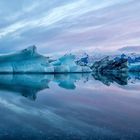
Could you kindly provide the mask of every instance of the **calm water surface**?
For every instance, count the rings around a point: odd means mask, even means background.
[[[62,140],[132,140],[140,140],[140,75],[137,73],[132,73],[128,75],[122,75],[117,77],[111,76],[105,76],[94,74],[71,74],[63,75],[65,74],[55,75],[22,75],[18,74],[12,75],[0,75],[0,139],[11,139],[15,140],[17,139]]]

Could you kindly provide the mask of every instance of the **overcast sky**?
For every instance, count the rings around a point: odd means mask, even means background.
[[[140,0],[0,0],[0,53],[4,53],[11,52],[25,48],[31,45],[37,45],[39,52],[46,53],[44,54],[50,53],[69,52],[69,51],[82,49],[93,50],[96,48],[103,49],[107,49],[112,50],[120,48],[124,46],[140,45]]]

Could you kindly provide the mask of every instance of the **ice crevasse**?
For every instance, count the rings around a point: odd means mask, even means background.
[[[87,66],[81,66],[76,64],[75,61],[75,56],[71,54],[65,55],[61,57],[56,60],[52,61],[50,61],[50,58],[42,55],[37,52],[37,48],[35,46],[31,46],[18,52],[13,53],[4,55],[0,55],[0,73],[65,73],[84,72],[91,72],[92,70]]]

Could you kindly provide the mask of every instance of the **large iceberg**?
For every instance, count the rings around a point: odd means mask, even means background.
[[[108,73],[112,73],[116,74],[117,73],[124,72],[128,71],[128,60],[122,57],[115,57],[114,59],[110,59],[110,57],[108,56],[98,61],[94,62],[92,66],[91,65],[91,70],[92,68],[93,72]]]
[[[82,66],[77,65],[74,60],[75,60],[75,56],[70,54],[69,55],[65,55],[57,60],[51,62],[49,58],[39,54],[36,50],[37,50],[35,46],[32,46],[18,52],[6,55],[1,55],[0,58],[0,73],[58,73],[77,72],[91,72],[91,70],[89,67],[85,66],[84,67]]]

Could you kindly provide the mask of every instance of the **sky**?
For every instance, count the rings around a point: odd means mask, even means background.
[[[27,47],[32,45],[36,45],[39,52],[46,54],[66,53],[67,52],[83,50],[88,50],[88,51],[96,49],[107,50],[116,50],[123,47],[127,46],[131,46],[140,45],[140,0],[40,0],[0,0],[0,53],[7,53],[12,52],[23,49]]]

